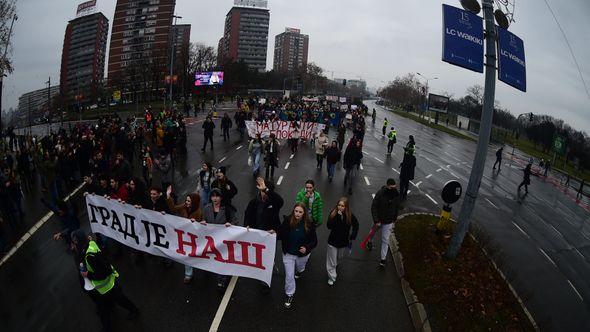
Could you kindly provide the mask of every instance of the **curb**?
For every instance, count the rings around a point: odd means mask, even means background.
[[[395,235],[395,222],[394,224],[389,243],[390,250],[393,258],[397,273],[400,279],[402,289],[413,324],[416,331],[421,331],[428,332],[432,331],[427,314],[424,307],[415,294],[409,283],[405,278],[405,270],[403,264],[403,256],[399,249],[398,241]],[[535,331],[541,331],[529,310],[525,306],[524,302],[510,282],[509,282],[504,274],[498,267],[496,263],[491,258],[483,247],[482,250],[495,269],[506,283],[510,290],[517,300]],[[410,216],[421,215],[439,217],[439,214],[417,212],[415,213],[409,213],[398,216],[396,222]],[[470,233],[467,234],[476,242],[478,242],[476,238]]]

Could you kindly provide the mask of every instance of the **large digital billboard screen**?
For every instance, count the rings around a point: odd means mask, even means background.
[[[195,77],[195,86],[202,86],[219,85],[223,85],[224,76],[224,72],[220,71],[216,71],[212,72],[196,72]]]

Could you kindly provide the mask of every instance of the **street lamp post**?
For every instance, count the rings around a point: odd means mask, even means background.
[[[170,105],[172,108],[173,102],[173,74],[174,62],[176,35],[175,30],[174,30],[177,23],[177,19],[182,19],[182,17],[181,16],[173,15],[174,22],[171,31],[172,31],[171,44],[171,59],[170,63],[169,90],[169,95]]]
[[[426,86],[425,99],[427,103],[428,101],[429,83],[430,80],[435,80],[439,78],[437,77],[429,78],[417,72],[416,74],[425,79],[426,81]],[[435,123],[438,124],[438,116],[439,116],[438,112],[436,112],[435,117]],[[427,104],[428,106],[428,103]]]

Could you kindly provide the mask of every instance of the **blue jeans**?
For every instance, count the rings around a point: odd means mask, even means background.
[[[190,265],[185,265],[185,277],[190,278],[192,278],[193,274],[193,267],[189,266]]]
[[[332,179],[334,177],[335,167],[336,164],[327,163],[327,170],[329,178]]]
[[[209,202],[211,189],[209,188],[205,189],[201,189],[200,198],[201,200],[200,204],[202,209],[208,202]]]
[[[254,175],[259,174],[261,153],[257,153],[252,155],[253,162],[252,167],[252,171]]]

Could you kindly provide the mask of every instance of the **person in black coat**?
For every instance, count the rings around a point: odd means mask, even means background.
[[[400,178],[399,176],[400,184],[400,194],[402,199],[407,199],[407,192],[409,188],[409,184],[410,180],[414,179],[414,172],[416,165],[416,159],[413,154],[413,150],[405,150],[404,157],[400,166]]]
[[[531,166],[533,166],[529,163],[523,170],[524,174],[523,175],[523,181],[519,184],[518,188],[518,192],[520,192],[522,186],[526,187],[525,188],[525,194],[528,194],[528,185],[530,185]]]
[[[222,118],[221,122],[221,126],[223,138],[224,141],[229,140],[229,131],[232,126],[232,122],[230,118],[227,113],[224,113],[224,115]]]
[[[329,180],[331,183],[334,176],[335,167],[336,163],[340,162],[341,156],[341,152],[339,148],[338,147],[338,143],[334,140],[331,145],[331,146],[326,149],[325,154],[327,165],[327,169]]]
[[[232,181],[227,178],[227,168],[223,166],[218,168],[216,174],[216,178],[211,184],[211,189],[217,189],[221,190],[222,194],[222,204],[225,206],[231,206],[233,197],[237,196],[238,189]]]
[[[277,232],[280,227],[280,219],[279,214],[284,202],[283,198],[272,189],[273,185],[269,183],[268,187],[263,178],[259,177],[256,179],[258,192],[255,198],[250,201],[245,211],[244,220],[244,227],[267,231]]]
[[[336,280],[337,274],[336,269],[338,264],[338,260],[342,258],[347,247],[350,249],[352,241],[356,239],[358,233],[359,225],[358,220],[350,210],[349,201],[345,196],[339,199],[337,204],[332,210],[329,215],[327,223],[327,228],[331,231],[328,240],[328,244],[326,262],[326,267],[328,275],[328,283],[331,287]]]
[[[311,252],[317,245],[317,237],[314,223],[308,215],[305,205],[301,203],[296,203],[290,216],[285,217],[278,234],[278,239],[282,241],[283,260],[285,271],[285,287],[286,299],[284,305],[287,309],[292,306],[293,298],[296,288],[296,284],[295,279],[301,278],[304,271]]]
[[[363,157],[362,150],[362,141],[352,138],[345,152],[344,157],[343,165],[346,171],[344,181],[345,187],[348,182],[348,194],[351,195],[352,193],[352,186],[353,182],[356,177],[361,161]]]
[[[277,166],[278,168],[278,157],[280,145],[274,134],[270,134],[269,138],[265,146],[265,156],[266,166],[265,175],[265,179],[270,180],[268,179],[274,179],[274,171]],[[270,174],[270,178],[269,177]]]
[[[204,131],[204,142],[201,151],[204,152],[208,141],[210,142],[211,150],[212,152],[213,150],[213,131],[215,127],[215,125],[212,120],[211,116],[207,116],[206,120],[205,121],[202,126],[202,127]]]
[[[400,195],[396,187],[395,179],[389,178],[386,183],[376,194],[372,201],[371,210],[374,226],[372,227],[379,227],[381,230],[381,257],[380,266],[383,267],[385,266],[389,245],[390,236],[393,229],[393,223],[397,220],[398,212],[401,207],[401,202]],[[368,246],[372,249],[372,244]]]

